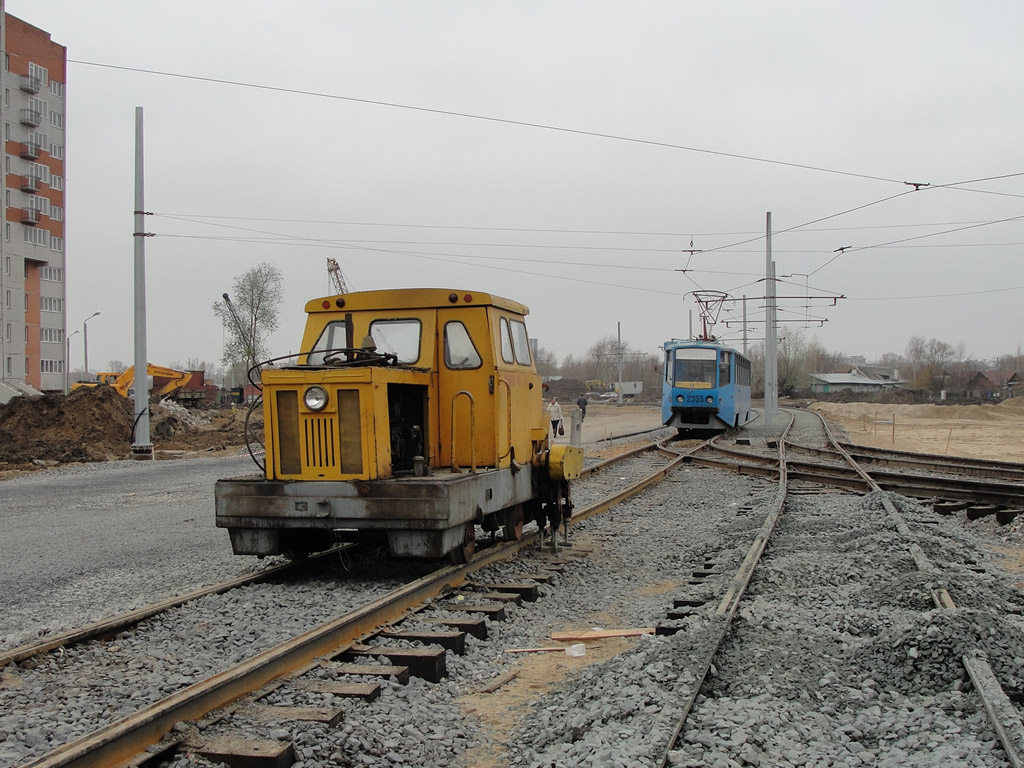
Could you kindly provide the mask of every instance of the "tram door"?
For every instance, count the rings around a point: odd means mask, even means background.
[[[491,336],[485,307],[437,310],[438,356],[439,463],[443,466],[455,464],[463,468],[473,466],[493,466],[495,462],[495,394],[497,383]]]

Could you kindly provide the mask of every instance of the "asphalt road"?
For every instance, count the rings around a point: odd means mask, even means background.
[[[0,645],[11,646],[30,637],[124,611],[250,570],[257,559],[232,555],[227,532],[214,526],[213,486],[217,478],[256,472],[255,464],[247,456],[148,462],[124,461],[59,468],[0,481]]]

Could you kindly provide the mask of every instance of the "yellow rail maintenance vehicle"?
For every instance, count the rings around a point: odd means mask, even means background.
[[[398,289],[341,294],[307,302],[307,321],[299,353],[291,364],[261,370],[265,455],[262,475],[219,480],[216,485],[216,525],[228,529],[235,554],[304,554],[371,533],[385,534],[393,556],[470,560],[475,549],[476,527],[517,540],[528,521],[551,526],[552,537],[571,514],[570,483],[582,470],[583,455],[580,447],[553,443],[525,323],[527,306],[484,293],[438,289]]]

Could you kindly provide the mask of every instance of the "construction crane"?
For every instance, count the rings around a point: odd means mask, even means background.
[[[329,257],[327,259],[327,269],[331,283],[337,294],[345,294],[349,292],[344,276],[336,259]]]

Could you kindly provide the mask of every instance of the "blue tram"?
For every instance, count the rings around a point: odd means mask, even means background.
[[[663,344],[665,363],[663,382],[662,419],[666,426],[676,427],[680,434],[689,434],[719,432],[746,424],[751,418],[751,361],[734,349],[710,341],[674,339]]]

